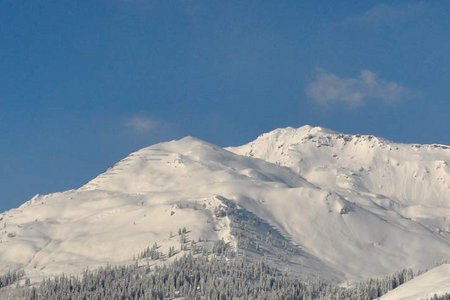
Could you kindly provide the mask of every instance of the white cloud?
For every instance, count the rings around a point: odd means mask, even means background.
[[[353,78],[348,78],[340,77],[324,70],[318,70],[314,79],[306,87],[306,93],[309,98],[318,104],[326,106],[334,104],[342,104],[352,108],[364,105],[367,101],[374,100],[382,101],[388,104],[391,104],[410,97],[412,93],[408,88],[404,87],[397,83],[388,81],[380,78],[373,72],[369,70],[362,70],[358,76]]]
[[[411,3],[396,4],[396,5],[380,3],[381,4],[377,4],[361,14],[355,15],[347,19],[347,23],[353,24],[357,23],[358,24],[374,25],[393,22],[404,21],[417,16],[424,12],[426,9],[426,4],[421,2],[409,2]]]
[[[130,118],[124,123],[125,126],[134,130],[138,132],[149,132],[154,130],[160,127],[161,123],[157,120],[153,118],[146,116],[134,116]]]

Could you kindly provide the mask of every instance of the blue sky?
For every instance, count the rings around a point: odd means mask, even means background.
[[[242,144],[271,129],[288,126],[317,125],[349,133],[370,133],[401,142],[450,144],[450,17],[450,1],[211,1],[171,0],[39,1],[0,0],[0,211],[17,206],[37,193],[46,193],[78,187],[132,151],[157,142],[192,135],[223,146]]]

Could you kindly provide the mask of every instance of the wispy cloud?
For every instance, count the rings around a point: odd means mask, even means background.
[[[391,104],[410,97],[413,94],[411,90],[395,82],[385,80],[379,77],[373,72],[369,70],[362,70],[358,76],[351,78],[340,77],[325,70],[319,69],[315,75],[314,79],[307,85],[305,90],[308,97],[316,103],[320,105],[327,106],[335,104],[343,104],[351,108],[355,108],[364,105],[367,101],[374,100],[383,101],[384,103]]]
[[[137,132],[148,132],[153,131],[157,129],[161,126],[161,121],[157,120],[154,118],[147,116],[133,116],[125,121],[124,126],[125,126]]]
[[[366,11],[348,18],[345,23],[356,25],[354,24],[377,25],[384,24],[394,22],[399,22],[408,20],[418,16],[426,10],[427,6],[424,2],[410,2],[409,3],[397,4],[385,4],[383,3],[377,4]]]

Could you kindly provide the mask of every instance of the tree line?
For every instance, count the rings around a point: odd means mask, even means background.
[[[131,299],[135,300],[192,299],[224,300],[231,299],[248,299],[267,300],[271,299],[304,300],[323,300],[327,299],[340,300],[368,300],[375,299],[411,279],[416,275],[412,270],[406,269],[386,277],[378,279],[369,279],[350,288],[343,288],[317,278],[306,279],[282,272],[263,261],[253,262],[248,262],[241,259],[228,259],[224,257],[186,255],[167,265],[152,267],[148,264],[143,266],[137,263],[125,266],[109,266],[90,271],[86,270],[81,276],[69,276],[63,275],[50,279],[45,280],[37,286],[29,287],[23,290],[23,297],[30,300],[53,299],[87,300],[92,299]]]

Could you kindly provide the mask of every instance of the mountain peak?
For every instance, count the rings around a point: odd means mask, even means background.
[[[385,196],[394,200],[398,203],[407,204],[434,203],[447,206],[444,195],[449,193],[450,183],[443,179],[448,177],[448,168],[442,163],[450,160],[450,153],[446,147],[435,145],[420,145],[395,143],[372,135],[355,135],[339,133],[322,127],[313,127],[308,125],[297,128],[282,128],[263,134],[253,141],[243,146],[227,148],[237,154],[257,158],[290,168],[297,173],[316,185],[342,189],[358,189]],[[386,178],[399,178],[398,184],[386,182]],[[428,194],[422,191],[429,190]]]
[[[270,134],[280,134],[284,133],[287,134],[291,134],[295,133],[300,135],[303,134],[310,134],[331,133],[337,133],[327,128],[326,128],[318,126],[304,125],[297,128],[293,127],[291,127],[279,128],[263,134],[263,135]]]
[[[296,128],[292,127],[279,128],[263,134],[258,137],[254,142],[259,141],[264,141],[272,143],[281,141],[284,142],[296,143],[306,138],[310,139],[315,136],[332,135],[338,135],[339,133],[329,129],[323,127],[307,125]]]

